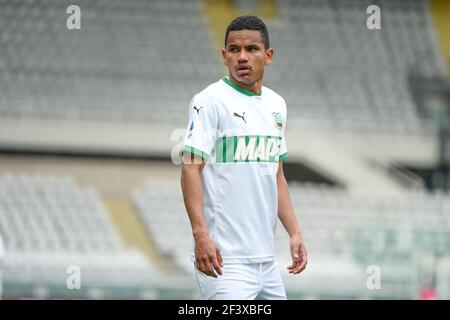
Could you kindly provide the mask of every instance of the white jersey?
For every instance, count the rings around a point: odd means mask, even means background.
[[[284,135],[286,120],[286,105],[284,99],[269,88],[263,87],[259,95],[253,93],[231,82],[228,77],[224,77],[194,96],[189,105],[189,121],[182,152],[190,152],[206,160],[206,164],[202,172],[203,198],[204,215],[209,233],[220,250],[225,263],[259,263],[275,260],[274,244],[274,237],[278,214],[278,199],[276,175],[279,161],[288,157]]]

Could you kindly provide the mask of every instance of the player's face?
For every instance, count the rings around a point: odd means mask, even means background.
[[[266,50],[263,43],[260,31],[254,30],[241,30],[239,31],[233,31],[229,32],[227,46],[222,49],[223,60],[229,69],[230,77],[247,86],[252,85],[262,79],[264,72],[264,67],[272,61],[273,49],[271,48]]]

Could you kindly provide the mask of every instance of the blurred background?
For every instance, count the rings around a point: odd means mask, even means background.
[[[0,273],[3,299],[198,299],[193,266],[190,260],[191,232],[179,185],[180,167],[176,157],[187,122],[187,105],[193,95],[226,74],[220,55],[226,24],[242,13],[256,14],[266,22],[275,54],[273,63],[266,69],[265,84],[282,95],[288,104],[287,143],[290,155],[284,166],[293,202],[309,252],[309,267],[297,277],[290,276],[285,268],[291,263],[288,238],[280,223],[277,232],[277,256],[289,299],[450,299],[450,93],[449,84],[450,46],[450,2],[443,0],[290,0],[221,0],[217,1],[195,0],[0,0],[0,237]],[[378,5],[381,10],[381,29],[368,29],[368,5]],[[73,18],[69,5],[76,5],[81,9],[80,29],[67,28]]]

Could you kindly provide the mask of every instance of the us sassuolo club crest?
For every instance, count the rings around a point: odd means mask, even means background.
[[[272,114],[276,128],[281,129],[279,130],[283,129],[283,125],[282,118],[281,114],[278,112],[273,112]]]

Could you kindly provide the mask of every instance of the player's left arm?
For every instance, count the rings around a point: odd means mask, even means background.
[[[300,273],[306,268],[307,260],[307,253],[300,227],[296,217],[289,193],[287,182],[284,175],[282,161],[279,161],[279,165],[277,173],[278,203],[278,216],[283,225],[290,237],[290,250],[293,263],[288,267],[289,273],[296,274]]]

